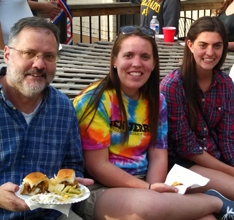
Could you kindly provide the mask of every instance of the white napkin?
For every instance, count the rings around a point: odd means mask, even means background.
[[[183,185],[179,185],[175,187],[178,188],[178,193],[183,194],[185,193],[188,188],[195,188],[199,187],[204,186],[210,181],[209,179],[198,174],[177,164],[175,164],[172,168],[168,174],[166,179],[165,184],[170,185],[171,185],[175,182],[178,182],[182,184]]]
[[[71,206],[71,204],[63,204],[59,205],[53,204],[42,204],[36,203],[30,200],[31,199],[26,199],[25,201],[28,206],[29,206],[30,210],[37,209],[37,208],[54,209],[58,211],[59,211],[64,214],[68,217],[70,208]]]

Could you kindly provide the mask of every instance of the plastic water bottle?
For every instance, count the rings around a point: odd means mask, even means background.
[[[152,20],[150,22],[150,28],[155,31],[155,35],[158,36],[159,34],[159,22],[156,15],[155,14],[152,18]]]

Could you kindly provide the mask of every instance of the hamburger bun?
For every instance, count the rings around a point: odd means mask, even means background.
[[[23,180],[23,184],[25,183],[29,183],[29,184],[32,189],[34,185],[35,186],[39,184],[40,182],[44,181],[48,181],[48,179],[46,175],[40,172],[33,172],[31,173],[26,176],[25,177]]]
[[[56,179],[58,183],[61,183],[65,181],[69,183],[70,184],[74,184],[75,179],[76,175],[74,170],[72,169],[60,169],[57,174]]]
[[[49,181],[46,175],[40,172],[33,172],[29,174],[23,179],[22,185],[24,186],[21,189],[20,193],[24,195],[34,195],[36,194],[48,192],[48,181]]]

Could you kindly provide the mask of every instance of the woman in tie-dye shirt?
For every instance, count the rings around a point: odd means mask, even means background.
[[[209,214],[213,205],[209,203],[211,196],[203,195],[182,196],[174,192],[178,192],[175,187],[164,184],[167,173],[167,110],[164,97],[159,92],[159,58],[153,30],[142,27],[124,26],[121,30],[113,46],[111,57],[111,63],[110,72],[103,80],[96,82],[84,90],[74,100],[74,105],[78,119],[87,173],[96,181],[91,189],[91,195],[88,199],[73,206],[73,210],[85,220],[99,219],[132,219],[136,220],[178,219],[198,219]],[[187,206],[186,210],[181,211],[180,207]],[[197,208],[197,204],[202,205]]]
[[[79,122],[83,150],[85,157],[92,152],[102,152],[108,155],[108,163],[112,172],[118,172],[120,168],[130,174],[146,177],[149,161],[148,148],[156,149],[152,152],[157,156],[161,155],[166,158],[167,146],[167,113],[165,101],[163,95],[159,93],[159,66],[154,64],[158,63],[157,49],[154,38],[144,35],[144,37],[154,42],[154,48],[145,40],[143,47],[147,44],[148,48],[140,48],[139,51],[135,48],[131,48],[135,45],[130,42],[131,38],[127,41],[123,39],[128,35],[123,34],[114,45],[111,60],[112,66],[110,74],[104,79],[93,84],[84,90],[74,99],[74,104]],[[157,180],[163,181],[165,178],[165,173],[161,176],[158,174]],[[162,167],[166,167],[166,160],[162,163],[160,159],[156,163],[161,163]],[[87,157],[87,169],[89,172],[89,160]],[[147,182],[152,182],[151,177],[147,177]],[[126,45],[122,51],[121,43]],[[143,28],[144,32],[152,30]],[[94,178],[100,181],[95,175]],[[138,43],[138,38],[134,37]]]
[[[86,109],[95,90],[100,84],[100,82],[91,86],[87,89],[78,97],[74,101],[77,111],[77,115],[80,120],[80,129],[83,149],[86,151],[103,149],[108,151],[110,163],[111,163],[131,174],[136,175],[146,175],[148,166],[147,152],[151,139],[149,120],[148,116],[149,112],[149,104],[147,99],[140,95],[138,99],[132,99],[123,92],[121,92],[123,101],[124,109],[126,110],[127,122],[126,126],[125,121],[121,119],[120,109],[115,89],[104,91],[102,95],[93,119],[93,113],[87,114],[85,119],[83,121],[81,117],[90,111]],[[160,94],[159,105],[160,118],[158,124],[155,119],[155,125],[159,124],[158,129],[158,134],[154,134],[157,138],[156,142],[153,146],[157,149],[167,149],[167,117],[166,106],[164,97]],[[127,141],[124,141],[124,132],[127,125],[128,137]],[[89,124],[92,119],[92,122],[89,126]]]

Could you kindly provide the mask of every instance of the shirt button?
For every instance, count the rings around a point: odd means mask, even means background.
[[[202,150],[202,147],[199,147],[200,150]]]
[[[25,158],[25,155],[22,155],[22,158]]]
[[[208,129],[205,127],[204,130],[205,131]]]
[[[203,138],[203,141],[207,140],[205,139],[207,138]]]
[[[218,107],[218,110],[221,111],[221,107]]]
[[[203,98],[202,101],[203,102],[206,100]]]
[[[207,149],[207,147],[204,147],[205,152]]]

